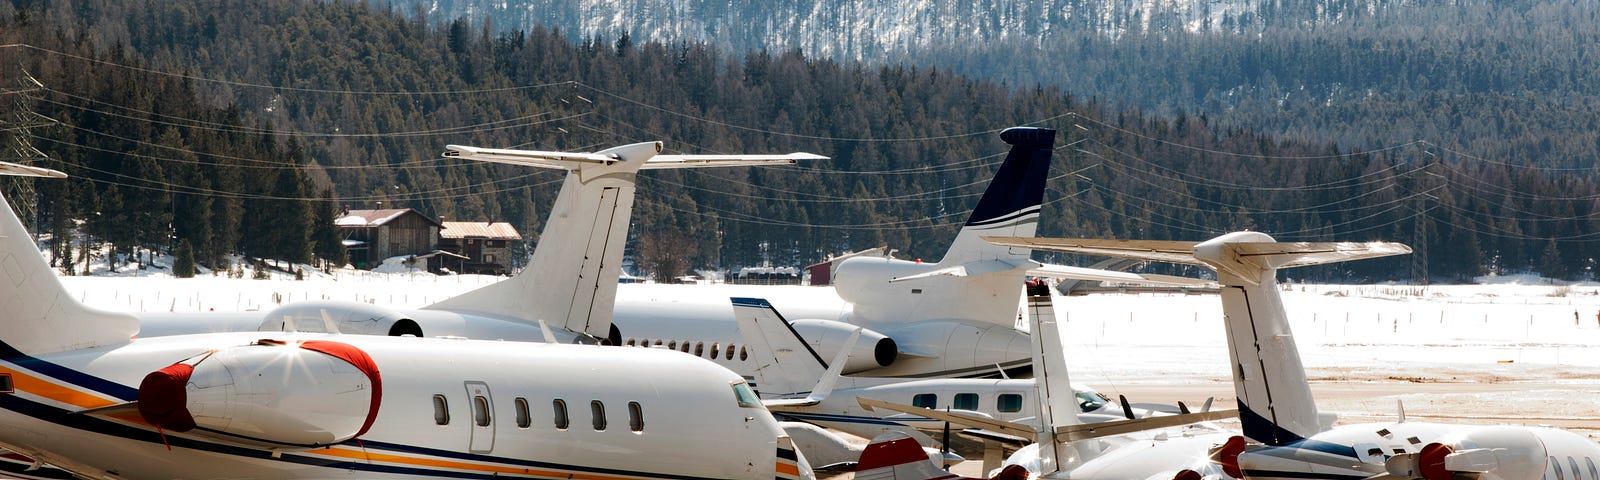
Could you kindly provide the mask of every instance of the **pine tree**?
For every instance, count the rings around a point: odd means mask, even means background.
[[[195,276],[197,272],[193,247],[188,240],[183,240],[178,245],[172,269],[173,275],[179,278],[191,278]]]

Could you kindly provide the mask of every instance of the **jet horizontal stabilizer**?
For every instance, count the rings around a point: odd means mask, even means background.
[[[1148,430],[1180,426],[1237,417],[1238,411],[1233,409],[1206,412],[1174,415],[1156,416],[1128,420],[1059,426],[1056,431],[1058,441],[1076,441],[1131,433]]]
[[[1027,272],[1031,276],[1065,279],[1082,280],[1158,286],[1185,287],[1200,287],[1213,285],[1210,281],[1186,277],[1152,274],[1143,274],[1051,264],[1044,264]]]
[[[1395,242],[1291,242],[1289,243],[1233,243],[1229,244],[1236,254],[1243,259],[1258,258],[1278,268],[1288,268],[1412,253],[1411,249],[1404,244]]]
[[[613,154],[484,148],[458,145],[448,145],[443,157],[546,168],[570,170],[584,164],[596,164],[607,165],[622,161],[621,156]],[[801,160],[825,160],[829,157],[801,152],[787,154],[769,155],[657,155],[648,159],[640,166],[640,170],[785,164],[794,164]],[[662,149],[662,142],[654,142],[657,153]]]
[[[523,150],[485,148],[456,145],[447,145],[441,156],[448,158],[459,158],[489,162],[557,169],[571,169],[582,163],[609,164],[622,161],[619,156],[596,153]],[[656,152],[661,150],[661,142],[656,142]]]
[[[1404,244],[1393,242],[1294,242],[1226,241],[1221,238],[1205,242],[1063,238],[984,237],[985,240],[997,245],[1049,251],[1216,267],[1196,257],[1196,249],[1212,245],[1221,245],[1232,252],[1240,262],[1250,262],[1260,268],[1287,268],[1331,263],[1411,253],[1411,249]]]
[[[1193,249],[1199,242],[1171,241],[1069,238],[996,237],[987,236],[983,239],[995,245],[1002,246],[1081,254],[1198,265],[1206,265],[1193,257]]]
[[[968,277],[1028,268],[1032,262],[1024,263],[1015,263],[1004,260],[980,260],[950,267],[941,268],[926,272],[891,278],[889,283],[939,276]]]
[[[0,175],[41,177],[52,178],[67,178],[66,173],[51,169],[30,166],[7,162],[0,162]]]
[[[803,152],[773,155],[658,155],[645,162],[641,170],[736,166],[786,165],[794,164],[802,160],[827,160],[829,157]]]
[[[888,402],[865,397],[858,397],[857,402],[864,408],[871,411],[879,408],[928,418],[1023,438],[1030,442],[1034,442],[1038,435],[1033,426],[971,415],[943,411]]]

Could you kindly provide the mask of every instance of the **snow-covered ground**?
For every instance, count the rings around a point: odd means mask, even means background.
[[[1600,423],[1600,404],[1591,400],[1600,390],[1600,285],[1553,285],[1538,278],[1485,279],[1486,284],[1451,286],[1355,285],[1286,285],[1285,301],[1309,375],[1320,391],[1333,390],[1323,407],[1351,419],[1392,414],[1399,399],[1413,415],[1431,415],[1463,421],[1491,418],[1498,422],[1532,419],[1523,423]],[[1061,298],[1059,306],[1073,379],[1113,394],[1163,388],[1169,391],[1217,397],[1223,406],[1232,404],[1219,302],[1214,295],[1152,294],[1096,294]],[[90,305],[112,310],[154,312],[231,312],[270,309],[284,302],[314,299],[348,300],[400,307],[419,307],[500,280],[490,276],[437,276],[420,273],[378,273],[336,270],[332,274],[310,273],[302,282],[280,272],[271,280],[232,279],[224,275],[179,279],[160,273],[139,277],[62,277],[69,292]],[[646,286],[623,286],[618,296],[660,294]],[[1198,398],[1135,398],[1139,401],[1202,400]]]

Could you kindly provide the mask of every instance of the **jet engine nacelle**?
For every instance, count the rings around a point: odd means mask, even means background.
[[[899,351],[896,341],[881,333],[863,328],[860,336],[852,348],[843,373],[848,374],[885,367],[893,364],[898,357]],[[794,320],[791,325],[802,338],[824,359],[832,359],[858,326],[833,320],[815,319]]]
[[[1443,437],[1439,441],[1425,445],[1419,452],[1391,457],[1385,463],[1388,472],[1397,476],[1429,480],[1449,480],[1463,475],[1482,480],[1535,480],[1545,477],[1547,450],[1536,434],[1528,428],[1505,426],[1475,428]]]
[[[263,340],[255,344],[216,350],[147,374],[138,391],[138,411],[145,421],[165,431],[185,433],[212,441],[254,448],[305,449],[334,444],[358,437],[370,427],[378,411],[381,394],[381,380],[373,360],[364,352],[347,344],[329,341],[281,342]]]
[[[307,301],[287,304],[268,312],[257,331],[281,331],[354,334],[365,335],[396,336],[410,335],[419,337],[424,336],[423,330],[416,321],[399,312],[386,308],[364,303],[336,301]]]
[[[904,358],[895,365],[873,374],[887,376],[943,372],[947,375],[960,376],[993,375],[998,373],[997,368],[1012,368],[1026,365],[1031,358],[1031,341],[1028,333],[1007,326],[947,321],[931,321],[914,323],[883,332],[896,341]]]

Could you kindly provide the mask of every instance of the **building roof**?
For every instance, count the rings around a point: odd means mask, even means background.
[[[512,225],[506,222],[454,222],[448,221],[442,223],[440,234],[441,238],[456,239],[472,238],[498,240],[521,240],[522,236],[518,233]]]
[[[437,221],[410,208],[402,209],[354,210],[348,210],[345,215],[335,220],[335,224],[342,227],[373,227],[382,225],[401,217],[408,213],[413,213],[425,219],[429,222],[438,225]]]

